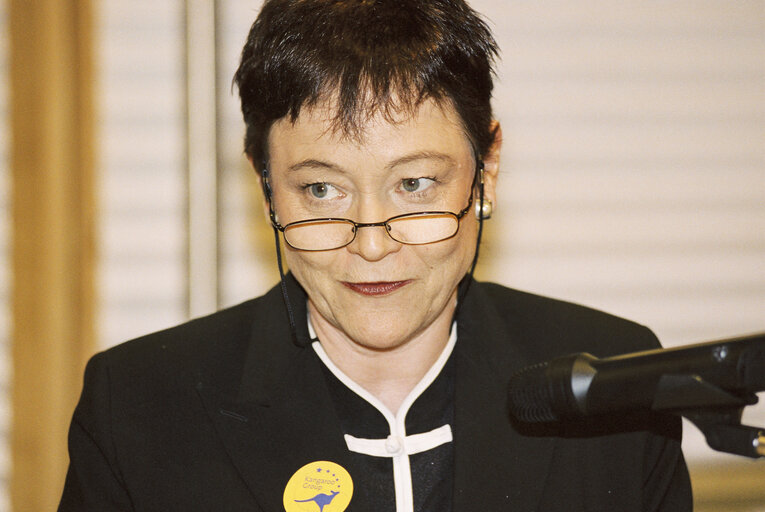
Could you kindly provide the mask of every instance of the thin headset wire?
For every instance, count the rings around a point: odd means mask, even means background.
[[[483,215],[484,193],[484,165],[483,161],[479,161],[479,188],[478,217],[479,225],[474,256],[468,275],[468,279],[466,284],[460,292],[458,296],[457,301],[453,315],[453,322],[456,320],[461,306],[463,304],[473,280],[474,272],[477,264],[482,236],[484,216]]]
[[[279,235],[279,231],[273,226],[272,226],[274,233],[277,258],[277,263],[280,276],[280,281],[282,293],[285,304],[287,310],[290,327],[293,343],[297,346],[302,348],[308,345],[312,340],[308,340],[307,342],[303,342],[297,334],[297,329],[292,306],[288,294],[285,275],[282,262]]]
[[[292,306],[288,292],[281,254],[281,250],[279,236],[279,231],[272,223],[272,227],[274,234],[275,245],[277,260],[277,264],[280,277],[280,285],[285,306],[288,314],[288,318],[292,340],[294,345],[301,348],[308,346],[313,340],[303,340],[298,336],[297,329]],[[269,204],[271,210],[271,190],[269,180],[267,164],[263,160],[262,165],[261,179],[264,195]]]

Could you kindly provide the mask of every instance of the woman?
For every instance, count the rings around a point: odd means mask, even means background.
[[[261,179],[282,271],[281,238],[289,274],[282,273],[282,285],[262,297],[202,319],[116,347],[92,358],[70,433],[71,462],[60,510],[358,510],[362,511],[585,510],[691,510],[689,481],[680,450],[678,422],[659,417],[624,417],[592,424],[533,427],[512,424],[505,411],[505,385],[513,370],[564,354],[585,351],[601,356],[655,347],[659,343],[645,327],[592,310],[471,280],[483,223],[495,204],[502,131],[491,116],[492,62],[497,48],[485,24],[462,0],[269,0],[251,29],[236,77],[247,127],[246,152]]]

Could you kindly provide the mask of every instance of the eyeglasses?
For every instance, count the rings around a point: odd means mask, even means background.
[[[305,251],[324,251],[342,248],[352,243],[355,239],[359,228],[374,227],[384,227],[389,237],[400,243],[410,245],[423,245],[443,241],[454,237],[458,232],[461,218],[471,209],[476,178],[480,175],[482,184],[483,164],[478,161],[467,206],[457,213],[446,211],[426,211],[396,215],[382,222],[368,223],[361,223],[345,218],[319,218],[303,220],[289,223],[283,226],[277,221],[271,201],[270,186],[268,182],[268,174],[264,167],[263,175],[264,187],[269,205],[271,222],[274,228],[282,232],[286,243],[292,248]]]

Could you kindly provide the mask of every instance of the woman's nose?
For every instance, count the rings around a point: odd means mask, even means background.
[[[392,239],[388,234],[385,225],[379,226],[366,226],[357,228],[355,240],[346,247],[351,253],[356,254],[368,261],[377,261],[381,260],[389,254],[397,252],[403,244]]]
[[[386,225],[378,225],[374,226],[365,226],[357,227],[356,237],[352,243],[346,247],[351,253],[356,254],[368,261],[379,261],[389,254],[396,252],[401,248],[402,244],[392,239],[388,234]],[[381,222],[385,217],[386,212],[382,205],[370,204],[373,201],[367,201],[359,210],[359,220],[356,222],[371,223]]]

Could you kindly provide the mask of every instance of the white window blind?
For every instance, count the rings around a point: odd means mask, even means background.
[[[107,0],[99,3],[97,27],[100,35],[97,58],[100,89],[99,104],[99,134],[101,138],[100,219],[100,244],[99,293],[101,306],[99,325],[103,347],[183,321],[185,317],[185,221],[183,49],[183,6],[180,0],[158,2],[147,0],[122,1]]]
[[[728,3],[696,1],[659,2],[488,2],[504,52],[497,106],[498,115],[504,122],[506,140],[501,191],[500,217],[487,242],[492,263],[488,274],[502,282],[592,304],[649,323],[667,344],[686,343],[765,328],[765,3],[758,1]]]
[[[274,239],[270,225],[265,220],[262,204],[263,197],[254,171],[244,156],[244,128],[237,89],[231,89],[233,75],[238,66],[241,51],[250,27],[260,8],[261,1],[243,0],[227,0],[219,3],[219,52],[220,130],[221,228],[221,300],[224,305],[230,305],[263,293],[277,283],[279,278],[275,258]]]
[[[184,2],[179,0],[157,3],[145,0],[126,3],[115,0],[108,0],[99,5],[101,47],[100,55],[101,155],[102,170],[100,204],[101,249],[100,286],[101,304],[100,329],[103,348],[186,320],[187,279],[186,270],[186,203],[184,101],[183,26]],[[252,219],[260,212],[255,179],[243,154],[243,127],[236,94],[231,92],[231,81],[246,32],[259,6],[250,6],[244,18],[235,18],[225,2],[220,4],[218,63],[219,119],[219,153],[221,237],[220,253],[221,303],[225,306],[262,293],[276,282],[275,266],[271,266],[272,241],[264,223],[254,230]]]

